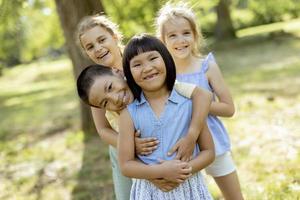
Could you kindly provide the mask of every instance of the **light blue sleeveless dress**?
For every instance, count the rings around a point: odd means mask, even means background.
[[[192,114],[192,101],[180,95],[173,89],[170,95],[163,111],[159,117],[155,115],[150,105],[142,93],[140,101],[136,100],[134,102],[127,106],[130,116],[134,124],[135,129],[141,131],[141,138],[150,137],[154,137],[158,138],[160,142],[157,149],[151,154],[146,156],[138,155],[138,158],[147,165],[158,164],[159,159],[168,160],[174,159],[176,155],[168,156],[167,155],[168,150],[181,138],[187,134]],[[164,192],[158,189],[157,187],[147,180],[143,179],[133,179],[130,197],[131,200],[172,200],[176,199],[181,200],[208,200],[213,199],[208,191],[204,181],[200,172],[198,172],[170,192]],[[196,144],[193,155],[195,157],[199,152],[199,148]]]
[[[212,115],[208,115],[207,122],[208,127],[212,135],[215,146],[216,157],[223,154],[230,150],[230,140],[227,132],[223,124],[216,116]],[[192,73],[186,74],[177,74],[177,80],[182,82],[186,82],[194,84],[202,88],[206,89],[210,91],[214,94],[214,98],[215,98],[215,94],[208,81],[206,75],[206,73],[209,67],[209,62],[215,62],[215,59],[212,53],[209,53],[202,63],[202,65],[199,71],[199,72]]]

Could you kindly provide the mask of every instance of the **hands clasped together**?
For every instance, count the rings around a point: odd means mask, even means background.
[[[177,152],[175,159],[167,161],[163,160],[159,160],[164,178],[154,179],[150,180],[153,184],[161,190],[165,192],[171,191],[177,187],[192,175],[192,168],[189,163],[192,158],[193,152],[196,144],[194,140],[187,136],[182,138],[172,147],[168,153],[168,156],[170,156]],[[140,131],[138,130],[135,134],[135,151],[137,155],[142,155],[146,156],[151,154],[155,150],[156,150],[159,144],[159,140],[156,138],[140,138]]]

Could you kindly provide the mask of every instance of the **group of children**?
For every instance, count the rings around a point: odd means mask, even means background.
[[[91,106],[94,122],[100,136],[109,146],[110,157],[112,165],[115,194],[117,200],[140,199],[212,199],[200,172],[204,167],[208,175],[212,176],[219,187],[225,199],[243,199],[235,166],[230,151],[230,142],[227,131],[217,116],[230,117],[234,114],[234,106],[232,98],[212,53],[202,56],[199,50],[202,36],[196,23],[195,17],[191,9],[183,4],[174,5],[167,3],[159,12],[156,22],[157,37],[145,34],[134,36],[123,49],[122,42],[122,36],[113,22],[103,15],[87,16],[79,23],[77,38],[82,49],[95,64],[87,67],[81,73],[77,81],[77,88],[80,98]]]

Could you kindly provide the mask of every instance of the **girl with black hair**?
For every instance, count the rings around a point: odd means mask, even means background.
[[[134,200],[139,199],[147,200],[184,199],[211,199],[211,196],[207,189],[203,179],[199,171],[210,164],[214,159],[214,145],[210,134],[207,125],[205,125],[198,137],[197,143],[193,148],[192,160],[188,161],[177,160],[175,155],[168,155],[168,150],[179,140],[186,135],[192,114],[192,104],[191,100],[180,95],[173,88],[176,76],[175,64],[169,52],[162,42],[156,38],[148,35],[140,35],[133,38],[125,48],[123,58],[123,67],[125,75],[127,79],[128,85],[133,93],[135,100],[124,109],[120,115],[118,145],[118,156],[121,172],[128,177],[135,178],[132,185],[130,199]],[[160,142],[157,149],[150,155],[136,155],[142,162],[136,160],[134,148],[134,130],[141,130],[141,137],[154,137],[159,138]],[[151,183],[148,179],[163,179],[181,184],[177,187],[169,192],[164,192],[160,190]]]

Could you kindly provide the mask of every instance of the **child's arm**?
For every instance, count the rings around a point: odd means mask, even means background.
[[[208,79],[209,83],[212,87],[217,96],[219,101],[218,102],[214,101],[212,103],[210,107],[210,114],[223,117],[232,117],[235,111],[233,100],[229,90],[224,80],[221,72],[216,62],[209,62],[209,67],[206,75]]]
[[[93,107],[91,107],[92,114],[95,126],[98,133],[102,140],[106,143],[113,146],[113,147],[117,147],[117,132],[114,130],[113,130],[105,116],[105,111],[106,110]]]
[[[192,173],[195,173],[201,170],[207,166],[214,161],[215,156],[214,145],[211,135],[208,128],[206,124],[205,124],[201,132],[197,141],[200,147],[200,152],[198,156],[194,159],[189,162],[189,164],[192,168]],[[176,188],[180,184],[174,182],[163,179],[156,179],[152,180],[149,180],[161,190],[167,192],[172,190]]]
[[[118,158],[121,171],[123,175],[131,178],[148,179],[164,178],[168,180],[171,180],[175,182],[181,182],[186,179],[186,177],[190,175],[191,169],[186,162],[182,162],[178,160],[166,161],[160,164],[147,165],[140,162],[135,159],[134,130],[134,126],[129,113],[127,109],[124,109],[121,113],[120,117],[119,124],[120,133],[118,139]]]
[[[165,179],[161,178],[159,179],[154,179],[148,180],[152,183],[158,188],[163,191],[166,192],[168,192],[174,189],[180,185],[180,183],[169,181]]]
[[[179,159],[183,161],[189,161],[191,157],[200,132],[203,128],[203,124],[206,123],[205,120],[209,112],[210,105],[211,103],[212,95],[209,91],[196,87],[192,84],[178,82],[175,84],[175,88],[179,93],[188,98],[191,98],[193,103],[193,109],[191,122],[189,128],[187,135],[179,140],[171,149],[167,155],[171,155],[177,151],[176,159]],[[192,91],[192,95],[191,92],[188,91]]]
[[[93,118],[95,126],[99,135],[104,142],[116,148],[117,146],[117,137],[118,133],[112,128],[107,119],[105,115],[105,111],[106,110],[93,107],[91,107],[92,113]],[[139,132],[138,130],[135,134],[135,138],[136,152],[137,154],[146,155],[150,154],[154,150],[157,148],[158,140],[155,138],[139,138]]]
[[[195,173],[201,170],[206,167],[214,161],[215,157],[215,150],[213,140],[210,132],[208,128],[207,124],[205,124],[199,136],[198,141],[197,141],[200,148],[200,152],[195,159],[191,160],[189,163],[192,168],[192,173]]]
[[[150,154],[156,149],[159,142],[159,140],[158,139],[154,137],[144,138],[140,138],[140,132],[138,129],[135,133],[135,149],[136,155],[148,155]]]

